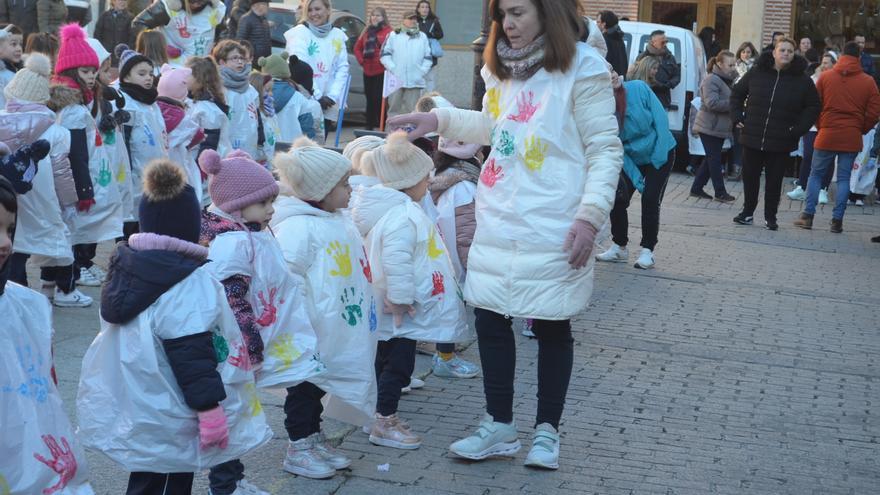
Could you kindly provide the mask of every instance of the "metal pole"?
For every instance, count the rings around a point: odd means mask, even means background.
[[[474,52],[473,87],[471,108],[475,110],[481,110],[483,96],[485,92],[485,84],[480,73],[483,63],[482,53],[487,43],[491,21],[489,14],[489,0],[483,0],[482,25],[480,36],[472,44],[472,48]]]

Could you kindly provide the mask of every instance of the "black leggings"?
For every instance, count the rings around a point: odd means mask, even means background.
[[[60,291],[66,294],[72,292],[76,287],[76,282],[79,273],[74,270],[73,264],[65,266],[42,267],[40,270],[40,280],[47,282],[54,282]],[[31,255],[20,253],[13,253],[9,261],[11,265],[9,280],[26,287],[28,286],[26,267],[27,261]]]
[[[401,395],[401,389],[409,384],[414,369],[416,350],[416,340],[404,338],[393,338],[387,341],[378,342],[375,366],[378,388],[376,411],[383,416],[388,416],[396,413]]]
[[[82,268],[90,268],[94,265],[93,260],[96,256],[97,243],[90,243],[88,244],[81,244],[73,245],[73,250],[75,261],[75,268],[78,272]]]
[[[287,389],[288,393],[284,405],[285,417],[284,424],[290,440],[295,441],[305,438],[320,431],[321,416],[323,412],[323,406],[320,400],[325,396],[325,391],[310,382],[303,382]]]
[[[130,475],[126,495],[190,495],[192,490],[192,485],[194,477],[194,473],[162,473],[140,472],[132,472]]]
[[[476,318],[475,323],[483,372],[484,391],[486,398],[488,414],[492,416],[496,422],[509,423],[513,421],[514,382],[516,367],[516,346],[511,319],[494,312],[477,308],[475,312]],[[558,429],[562,414],[573,365],[573,342],[570,320],[551,321],[534,319],[532,329],[538,341],[538,402],[535,426],[546,422]]]
[[[641,201],[642,216],[641,220],[642,228],[642,235],[641,246],[653,251],[658,241],[660,217],[660,207],[673,163],[675,159],[674,148],[670,153],[667,163],[659,169],[655,169],[652,165],[640,166],[639,168],[644,176],[645,183]],[[615,244],[625,247],[628,243],[628,214],[627,210],[636,188],[625,173],[621,173],[614,205],[610,214],[612,238]]]

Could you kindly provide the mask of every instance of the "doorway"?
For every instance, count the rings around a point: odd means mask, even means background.
[[[687,0],[677,1],[655,0],[641,0],[640,5],[640,19],[655,23],[681,27],[698,33],[701,28],[707,26],[713,27],[716,32],[716,37],[722,48],[729,48],[733,0]]]

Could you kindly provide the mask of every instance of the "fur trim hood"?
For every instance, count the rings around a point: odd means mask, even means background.
[[[53,111],[58,112],[69,106],[83,104],[82,93],[80,90],[74,89],[64,85],[58,84],[52,84],[50,87],[50,99],[47,105]]]

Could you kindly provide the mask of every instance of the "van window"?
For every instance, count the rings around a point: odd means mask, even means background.
[[[632,35],[629,33],[624,33],[624,40],[626,51],[628,57],[631,51],[632,39]]]
[[[667,47],[673,55],[677,63],[681,64],[681,55],[682,51],[681,44],[681,40],[671,37],[667,36],[668,42]],[[639,45],[639,49],[638,53],[640,54],[645,51],[647,45],[650,40],[650,35],[642,35]]]

